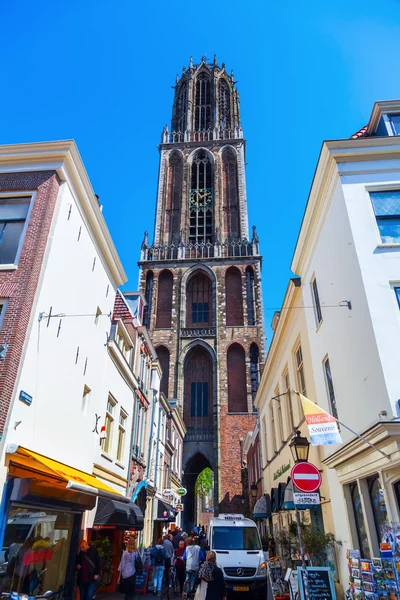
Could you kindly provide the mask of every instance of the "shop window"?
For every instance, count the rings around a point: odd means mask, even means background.
[[[169,389],[169,377],[170,355],[169,350],[164,346],[160,346],[156,348],[157,354],[160,364],[162,371],[162,377],[160,387],[160,392],[165,394],[166,398],[168,398]]]
[[[171,328],[172,306],[173,280],[173,274],[169,270],[165,270],[160,273],[158,280],[158,294],[157,305],[156,324],[156,328]]]
[[[230,267],[227,271],[225,277],[226,310],[226,326],[243,326],[243,305],[242,282],[241,274],[238,268],[234,267]]]
[[[125,438],[127,414],[121,409],[119,419],[118,435],[117,452],[117,461],[122,462],[124,449]]]
[[[360,551],[363,558],[370,558],[370,550],[366,530],[366,526],[357,482],[350,484],[350,492],[353,512],[355,521],[357,537],[358,542]]]
[[[17,263],[20,255],[26,223],[26,219],[28,214],[31,198],[29,197],[19,197],[15,198],[0,198],[0,265],[13,265]]]
[[[9,592],[13,591],[31,596],[37,595],[47,590],[56,590],[65,585],[71,540],[73,532],[74,515],[64,510],[59,512],[36,507],[27,507],[13,503],[8,514],[3,544],[4,560],[8,561],[7,570],[11,575],[2,579],[2,592]]]
[[[381,529],[383,524],[388,521],[388,517],[387,512],[383,491],[378,475],[367,479],[369,496],[371,504],[378,540],[382,540],[382,533]]]
[[[235,343],[228,348],[227,357],[228,385],[228,412],[248,412],[247,403],[246,367],[245,356],[245,352],[241,345]]]
[[[106,436],[102,442],[102,449],[105,453],[110,454],[112,444],[113,424],[114,420],[114,416],[113,416],[116,404],[116,401],[109,394],[107,405],[105,421],[105,428]]]

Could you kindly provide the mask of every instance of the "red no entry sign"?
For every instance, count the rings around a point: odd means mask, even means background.
[[[294,465],[291,471],[291,476],[293,483],[296,487],[296,488],[302,492],[309,493],[316,492],[320,487],[322,482],[322,478],[318,468],[310,462],[301,462]]]

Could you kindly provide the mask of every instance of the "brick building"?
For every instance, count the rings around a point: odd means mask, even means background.
[[[147,232],[142,245],[140,267],[140,287],[148,301],[145,323],[149,328],[163,369],[162,390],[169,399],[175,399],[182,414],[187,430],[183,446],[183,465],[188,493],[185,499],[184,522],[188,528],[194,522],[194,500],[192,491],[197,474],[209,465],[215,473],[214,511],[234,512],[242,510],[240,467],[240,441],[255,424],[253,402],[258,386],[260,367],[264,359],[263,319],[261,286],[261,259],[255,226],[250,239],[248,228],[245,169],[245,143],[240,121],[239,101],[233,75],[226,72],[224,64],[210,63],[203,57],[199,64],[191,63],[176,82],[172,114],[172,133],[165,127],[162,134],[154,241],[149,245]]]

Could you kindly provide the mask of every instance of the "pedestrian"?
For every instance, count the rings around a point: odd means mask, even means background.
[[[165,550],[163,546],[163,541],[161,537],[151,550],[150,553],[154,567],[154,595],[161,596],[161,591],[164,571],[165,563]]]
[[[163,547],[165,551],[165,576],[164,578],[167,585],[168,585],[169,581],[169,574],[171,565],[171,561],[174,553],[174,548],[169,536],[165,535],[164,537],[163,535]]]
[[[175,550],[175,568],[180,589],[180,594],[183,594],[183,589],[185,578],[185,564],[183,558],[185,551],[185,544],[183,540],[180,540],[178,547]]]
[[[204,561],[205,557],[203,552],[200,546],[194,543],[193,538],[189,538],[189,542],[187,546],[183,557],[186,562],[187,587],[186,592],[187,594],[194,590],[198,575],[201,560]]]
[[[206,561],[200,568],[198,576],[201,581],[201,585],[207,584],[207,592],[205,596],[205,600],[226,600],[227,595],[225,585],[223,573],[220,567],[216,563],[216,553],[212,551],[207,552]]]
[[[140,554],[137,549],[135,537],[130,537],[128,541],[127,548],[123,553],[121,559],[118,569],[119,573],[118,582],[122,581],[123,591],[125,595],[125,600],[132,600],[135,593],[136,581],[136,574],[135,561],[140,558]]]
[[[177,549],[179,546],[180,541],[182,541],[183,540],[182,531],[180,528],[177,528],[177,532],[174,537],[173,542],[174,549]]]
[[[83,539],[80,543],[80,550],[77,556],[76,563],[76,568],[78,571],[78,585],[80,593],[80,600],[92,600],[99,577],[101,568],[101,563],[99,555],[95,547],[88,544],[87,540]]]

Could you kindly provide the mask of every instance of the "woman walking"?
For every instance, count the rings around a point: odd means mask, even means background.
[[[137,550],[135,538],[130,537],[128,542],[127,549],[123,552],[119,567],[118,566],[119,576],[119,583],[122,579],[123,590],[125,594],[125,600],[133,600],[135,592],[136,580],[135,560],[141,557]]]
[[[162,537],[155,546],[151,549],[150,553],[152,560],[152,564],[154,564],[154,595],[161,596],[162,582],[164,573],[166,556],[165,555],[165,550],[163,546],[163,542]]]
[[[201,586],[207,585],[207,592],[205,596],[205,600],[226,600],[226,591],[222,569],[216,565],[216,555],[214,551],[209,551],[206,557],[206,561],[200,568],[198,577],[201,581]]]

